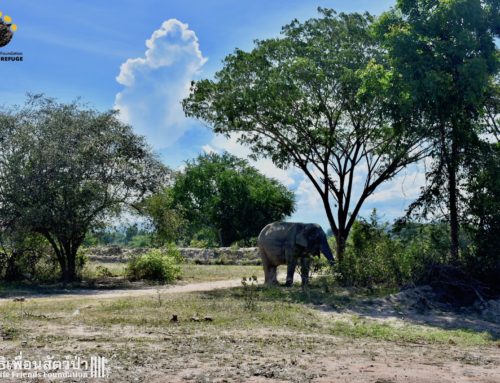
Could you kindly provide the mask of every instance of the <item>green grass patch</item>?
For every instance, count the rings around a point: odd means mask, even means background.
[[[249,277],[253,275],[257,276],[259,280],[263,280],[263,271],[262,266],[230,265],[207,265],[183,264],[181,267],[181,280],[186,283],[190,283],[212,281],[223,280],[240,279],[244,277]]]
[[[492,344],[496,341],[488,332],[477,332],[465,329],[442,329],[426,326],[409,324],[401,326],[392,326],[392,325],[358,317],[354,315],[344,320],[331,320],[327,326],[332,335],[345,336],[356,338],[369,338],[390,341],[421,344],[447,344],[465,346],[478,346]]]
[[[105,331],[112,326],[130,326],[140,333],[152,329],[160,333],[167,331],[191,333],[200,330],[214,335],[226,330],[258,332],[263,329],[267,331],[288,331],[292,334],[320,334],[357,339],[372,339],[391,342],[469,346],[487,346],[498,345],[498,341],[490,333],[461,329],[448,329],[432,326],[398,322],[387,323],[355,315],[341,314],[343,306],[348,306],[360,299],[383,294],[379,291],[355,290],[336,288],[325,294],[322,285],[314,283],[306,292],[297,285],[290,288],[256,286],[250,290],[243,287],[192,293],[171,293],[159,291],[148,296],[99,299],[80,298],[48,299],[29,299],[22,304],[10,301],[0,304],[1,324],[12,329],[14,338],[19,338],[25,334],[57,336],[55,328],[82,325]],[[185,282],[198,282],[210,280],[233,279],[258,273],[261,268],[249,266],[217,266],[183,265]],[[318,310],[317,304],[337,306],[339,313],[325,313]],[[254,294],[253,305],[247,305],[248,294]],[[173,314],[179,317],[179,323],[170,323]],[[210,316],[214,321],[203,321],[203,316]],[[200,322],[191,321],[192,317],[201,318]]]

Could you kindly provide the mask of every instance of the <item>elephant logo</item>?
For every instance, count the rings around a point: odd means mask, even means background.
[[[3,47],[10,43],[12,39],[14,34],[17,30],[17,25],[12,23],[12,19],[11,17],[7,15],[3,15],[3,14],[0,10],[0,47]]]

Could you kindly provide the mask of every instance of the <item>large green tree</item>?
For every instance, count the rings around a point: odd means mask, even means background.
[[[302,170],[314,186],[323,204],[332,232],[336,238],[337,256],[341,262],[347,237],[364,202],[384,182],[392,178],[406,166],[422,157],[424,150],[420,146],[418,130],[402,129],[401,118],[397,122],[388,106],[400,98],[397,89],[392,89],[390,68],[386,65],[385,54],[371,32],[372,16],[365,14],[336,14],[333,10],[320,9],[321,17],[301,22],[296,20],[283,28],[281,37],[256,42],[255,48],[249,52],[238,50],[225,58],[223,67],[215,76],[214,80],[202,80],[193,84],[190,96],[184,100],[184,109],[187,115],[204,120],[212,126],[215,132],[227,135],[236,134],[240,142],[249,146],[256,157],[268,157],[280,168],[294,166]],[[404,123],[412,123],[410,117]]]
[[[395,74],[393,78],[406,90],[412,109],[420,114],[426,126],[426,138],[431,144],[433,162],[427,174],[428,183],[421,196],[411,208],[423,207],[423,213],[441,211],[436,208],[444,202],[444,214],[450,225],[450,254],[453,261],[459,261],[459,235],[460,197],[461,184],[467,182],[462,171],[464,164],[475,154],[480,143],[480,121],[486,106],[494,105],[491,99],[492,76],[498,72],[498,51],[495,46],[494,37],[499,28],[498,1],[466,0],[398,0],[395,9],[382,15],[378,23],[377,30],[389,54],[390,62]]]
[[[166,170],[150,151],[143,138],[134,134],[130,126],[125,125],[118,120],[115,112],[100,112],[86,108],[78,103],[63,104],[42,96],[31,96],[23,107],[4,109],[0,114],[0,226],[7,229],[17,227],[25,231],[42,235],[52,246],[60,266],[63,280],[68,281],[75,279],[75,266],[77,252],[88,230],[102,223],[109,215],[119,213],[122,208],[140,201],[142,197],[155,190],[166,176]]]
[[[469,268],[475,275],[483,280],[496,290],[500,290],[500,286],[498,282],[498,277],[500,270],[500,240],[499,236],[500,230],[500,142],[495,144],[483,143],[474,160],[467,168],[468,182],[466,191],[469,197],[463,216],[473,240],[473,247],[467,260]]]
[[[227,153],[221,154],[212,153],[201,155],[195,160],[187,162],[185,169],[176,176],[173,186],[150,198],[146,204],[146,212],[149,212],[160,236],[174,237],[170,233],[182,233],[185,238],[192,238],[200,233],[208,241],[223,246],[227,246],[238,240],[247,240],[258,235],[261,229],[270,222],[284,219],[294,212],[294,194],[276,180],[265,177],[245,161]],[[164,204],[160,209],[159,201]]]

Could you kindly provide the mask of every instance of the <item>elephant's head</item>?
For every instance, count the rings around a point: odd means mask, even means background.
[[[330,263],[334,262],[333,255],[328,244],[326,236],[320,225],[316,224],[305,224],[297,230],[296,235],[296,244],[301,247],[305,249],[309,253],[319,256],[320,252],[323,253]]]

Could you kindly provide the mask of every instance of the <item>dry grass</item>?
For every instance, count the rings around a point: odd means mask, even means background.
[[[457,329],[453,330],[409,323],[394,325],[350,314],[327,314],[317,309],[319,304],[347,305],[366,297],[366,292],[342,290],[324,294],[322,285],[314,285],[305,293],[298,285],[289,289],[257,287],[253,292],[256,304],[250,310],[245,304],[246,291],[242,287],[204,292],[169,294],[153,294],[149,296],[106,299],[84,297],[64,300],[55,298],[30,299],[22,303],[10,301],[0,305],[2,341],[2,355],[15,356],[21,349],[28,357],[59,356],[67,354],[91,355],[98,354],[109,358],[112,370],[111,381],[194,382],[250,381],[257,382],[298,382],[327,381],[334,376],[341,379],[346,370],[355,381],[375,381],[386,373],[375,368],[398,368],[403,377],[408,366],[418,366],[434,373],[451,374],[448,370],[453,365],[456,382],[472,371],[486,380],[500,368],[499,342],[487,333]],[[238,278],[260,273],[260,268],[248,266],[207,266],[185,265],[183,282]],[[359,363],[374,367],[369,380],[363,380]],[[179,323],[170,322],[173,313],[178,315]],[[204,316],[210,316],[213,321],[203,321]],[[201,321],[191,321],[195,316]]]

